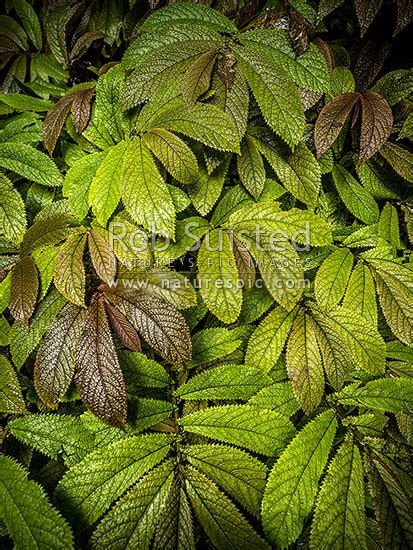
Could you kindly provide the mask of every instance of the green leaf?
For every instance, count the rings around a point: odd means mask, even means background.
[[[245,188],[256,198],[260,196],[264,187],[266,177],[264,165],[262,158],[254,141],[247,134],[241,143],[241,155],[237,157],[237,165],[239,177]]]
[[[219,550],[230,548],[236,548],[240,550],[246,550],[250,548],[265,549],[269,548],[266,542],[257,534],[231,501],[219,490],[215,484],[197,470],[191,467],[187,467],[185,473],[186,486],[189,498],[199,521],[215,547]]]
[[[220,196],[222,191],[229,167],[230,157],[227,157],[210,175],[206,168],[202,163],[199,167],[199,176],[196,182],[188,188],[188,193],[194,206],[200,214],[204,215],[208,214]]]
[[[65,510],[65,515],[77,526],[84,524],[91,525],[108,509],[112,502],[120,496],[133,484],[154,466],[163,460],[169,451],[171,440],[168,436],[161,434],[152,434],[130,437],[126,438],[99,449],[89,454],[80,462],[67,471],[57,486],[55,498],[60,507]]]
[[[398,214],[396,208],[389,203],[386,203],[380,215],[378,227],[379,236],[383,238],[387,241],[396,249],[402,248],[400,241],[399,225]]]
[[[186,2],[180,4],[168,6],[157,10],[147,18],[140,29],[145,32],[155,30],[159,32],[164,32],[166,26],[170,24],[178,25],[185,24],[200,24],[206,27],[206,29],[214,29],[220,32],[229,33],[236,33],[237,29],[235,25],[221,13],[204,5]]]
[[[398,194],[394,190],[397,186],[398,182],[400,182],[399,177],[395,175],[387,170],[383,170],[383,167],[374,160],[371,160],[361,164],[356,164],[356,172],[361,182],[368,192],[376,199],[391,199],[398,198]]]
[[[95,294],[87,310],[82,333],[78,342],[76,360],[75,381],[82,399],[88,408],[101,419],[115,426],[123,426],[126,420],[127,408],[125,388],[122,372],[119,365],[108,322],[102,298]]]
[[[260,52],[247,48],[235,47],[234,51],[241,69],[245,76],[266,121],[275,132],[291,146],[299,142],[304,132],[305,120],[303,108],[297,87],[290,79],[288,73],[280,66],[273,62],[272,58]]]
[[[249,404],[255,405],[263,408],[275,410],[284,415],[290,417],[300,409],[300,406],[294,395],[291,382],[281,382],[267,386],[260,391],[249,400]]]
[[[37,15],[33,7],[25,0],[14,0],[13,6],[23,25],[29,38],[33,44],[36,50],[41,50],[42,46],[42,32],[39,20]]]
[[[92,116],[92,120],[96,128],[102,130],[103,134],[109,135],[115,143],[121,142],[128,132],[128,123],[126,117],[122,112],[122,92],[125,81],[125,75],[124,68],[119,64],[110,69],[97,80],[96,89],[95,110]]]
[[[295,396],[302,407],[308,414],[314,411],[320,403],[324,392],[324,376],[322,358],[318,344],[314,322],[309,314],[301,310],[299,310],[292,327],[287,346],[286,361],[288,375],[291,381]]]
[[[318,497],[312,526],[311,539],[311,549],[327,549],[339,544],[344,548],[356,548],[367,550],[365,526],[364,493],[363,467],[359,450],[349,436],[338,450],[330,465]]]
[[[123,93],[123,98],[124,108],[129,109],[146,100],[153,97],[172,81],[179,78],[191,62],[196,59],[201,55],[208,52],[216,52],[223,44],[222,39],[216,40],[212,40],[204,37],[200,40],[189,40],[178,43],[174,43],[154,51],[127,77]],[[181,103],[185,104],[183,98]]]
[[[35,482],[28,479],[28,471],[12,459],[4,455],[0,455],[0,464],[2,475],[0,483],[0,514],[16,548],[65,548],[70,549],[74,548],[72,534],[69,526],[59,513],[51,504],[43,489]]]
[[[181,183],[188,184],[194,183],[198,176],[199,170],[196,158],[192,151],[184,141],[172,133],[161,128],[155,128],[143,135],[143,142],[162,163],[170,174]]]
[[[266,158],[285,188],[295,197],[309,206],[315,206],[316,201],[321,187],[321,172],[320,167],[316,159],[307,146],[300,142],[295,148],[293,153],[287,152],[275,145],[269,143],[259,142],[258,144],[260,150]]]
[[[287,71],[290,78],[298,85],[303,88],[315,91],[326,92],[329,90],[330,80],[329,72],[325,57],[315,44],[311,43],[304,53],[296,58],[290,37],[286,31],[278,29],[258,29],[254,30],[249,30],[240,36],[240,41],[246,46],[260,52],[265,53],[272,58],[272,60]]]
[[[345,205],[350,212],[366,224],[372,224],[377,222],[379,218],[379,210],[376,202],[370,194],[353,177],[344,167],[337,165],[333,169],[332,173],[335,185],[340,196]]]
[[[280,210],[278,204],[273,201],[267,200],[262,200],[256,204],[250,205],[249,204],[230,215],[228,225],[235,234],[239,231],[248,230],[250,234],[255,234],[256,225],[269,231],[278,232],[285,235],[290,240],[297,244],[320,246],[330,244],[332,240],[331,227],[327,221],[316,214],[309,210],[301,210],[297,208],[292,208],[288,211]]]
[[[85,270],[83,263],[83,257],[86,240],[86,234],[74,234],[69,236],[61,247],[57,256],[54,272],[54,283],[56,287],[63,296],[73,303],[83,307],[85,306],[85,289],[86,283]]]
[[[39,299],[43,299],[45,296],[49,288],[52,281],[55,263],[58,250],[58,247],[53,246],[46,247],[42,250],[36,250],[32,255],[35,260],[37,268],[39,273],[40,279],[40,290]]]
[[[401,265],[390,259],[381,258],[373,251],[366,258],[372,270],[373,277],[375,281],[380,303],[387,322],[395,335],[403,342],[408,345],[413,345],[413,322],[412,305],[413,275],[412,271],[405,266]]]
[[[377,310],[376,296],[373,278],[368,267],[360,260],[353,270],[350,277],[345,294],[343,302],[343,306],[354,311],[358,314],[362,315],[372,326],[377,326],[378,317]]]
[[[409,182],[413,183],[413,154],[405,148],[390,142],[386,142],[380,150],[380,153],[400,176]]]
[[[335,97],[345,93],[350,93],[355,91],[355,80],[353,75],[351,71],[347,67],[339,66],[334,68],[331,74],[331,96]]]
[[[171,381],[169,374],[166,372],[165,368],[155,361],[146,357],[144,354],[125,351],[119,351],[119,360],[127,383],[136,386],[163,388],[169,385]]]
[[[92,450],[93,444],[93,439],[92,435],[84,426],[78,417],[54,414],[33,414],[11,420],[8,424],[8,428],[13,435],[21,442],[34,448],[49,457],[57,460],[59,454],[62,453],[66,464],[70,465],[75,464],[84,458],[85,455]]]
[[[271,456],[280,452],[295,433],[295,429],[288,418],[276,412],[249,405],[229,405],[225,406],[217,406],[184,416],[180,421],[181,426],[187,431],[224,442],[243,447],[267,456]]]
[[[206,34],[206,30],[202,22],[192,21],[188,22],[182,22],[178,25],[166,25],[161,31],[155,30],[143,33],[135,40],[131,44],[127,49],[122,60],[122,65],[127,69],[134,69],[141,65],[153,52],[166,46],[183,42],[190,40],[196,41],[205,39]],[[220,39],[219,33],[210,29],[207,34],[209,39],[216,40]]]
[[[64,396],[72,380],[75,368],[76,349],[82,330],[85,317],[85,310],[73,304],[67,304],[50,325],[40,344],[36,358],[34,377],[36,389],[41,399],[49,406],[56,406],[57,402]]]
[[[173,364],[184,366],[189,362],[191,355],[191,345],[189,329],[183,316],[175,307],[161,299],[148,293],[134,291],[130,292],[126,291],[116,291],[105,294],[112,304],[120,310],[134,327],[145,339],[148,343],[160,353],[165,360]]]
[[[391,71],[387,73],[381,78],[377,82],[374,87],[374,91],[382,95],[392,107],[402,100],[409,97],[413,90],[412,77],[413,72],[412,69],[401,69],[399,70]]]
[[[272,469],[264,494],[262,506],[262,520],[265,531],[273,544],[282,547],[286,547],[297,539],[300,533],[305,519],[312,509],[318,487],[319,480],[327,462],[337,426],[337,422],[332,411],[326,411],[307,424],[296,436],[279,458]]]
[[[261,501],[266,482],[267,468],[262,462],[239,449],[223,445],[213,444],[206,445],[192,445],[185,447],[184,452],[185,456],[191,464],[219,485],[248,511],[256,517],[259,517]]]
[[[36,347],[52,321],[66,303],[66,300],[58,291],[54,290],[44,298],[35,312],[27,328],[18,323],[13,324],[10,334],[10,349],[15,367],[20,368],[26,360],[30,354]]]
[[[204,144],[220,151],[229,151],[239,153],[239,137],[236,126],[228,114],[213,105],[207,104],[197,103],[192,107],[188,109],[183,100],[177,100],[172,106],[160,110],[159,113],[152,118],[151,123],[152,127],[161,127],[167,130],[184,134]]]
[[[2,355],[0,355],[0,365],[1,369],[0,380],[0,412],[5,413],[20,414],[26,412],[26,408],[21,389],[14,369],[8,360]]]
[[[214,229],[207,234],[203,241],[197,257],[198,273],[201,295],[210,311],[219,319],[225,323],[233,323],[238,317],[241,309],[242,301],[242,290],[238,283],[238,273],[229,235],[221,229]]]
[[[20,256],[23,257],[29,253],[50,245],[56,244],[65,239],[70,231],[68,227],[68,216],[64,214],[52,214],[36,221],[28,230],[25,234],[20,249]]]
[[[103,230],[96,228],[91,228],[88,234],[88,246],[93,266],[100,279],[108,284],[112,283],[116,276],[116,257],[108,241],[108,235]]]
[[[122,176],[123,176],[122,170],[125,153],[127,150],[127,141],[122,141],[115,146],[108,149],[107,154],[102,161],[98,163],[97,168],[90,183],[89,193],[87,199],[88,205],[92,207],[92,211],[100,225],[105,227],[108,221],[118,204],[121,197]]]
[[[229,330],[225,328],[217,328],[219,327],[202,330],[194,334],[192,338],[192,345],[193,349],[191,366],[205,365],[211,363],[228,355],[235,351],[240,346],[241,342],[240,338],[241,334],[239,330]]]
[[[296,315],[296,310],[287,311],[281,307],[277,307],[264,318],[255,330],[249,340],[246,352],[245,361],[246,365],[258,368],[267,373],[272,369],[283,351],[284,345],[291,328],[294,319]]]
[[[216,94],[211,98],[211,102],[225,112],[233,122],[238,132],[240,141],[246,132],[249,106],[249,94],[248,85],[244,76],[240,71],[235,71],[235,76],[232,85],[229,89],[218,75],[214,75],[212,81],[212,87]]]
[[[357,383],[348,385],[335,395],[338,401],[343,404],[357,406],[387,412],[412,411],[413,405],[413,380],[402,378],[384,378],[367,382],[365,386],[357,387]]]
[[[0,221],[1,233],[8,239],[18,244],[22,241],[27,225],[26,215],[24,203],[18,191],[13,188],[13,184],[5,175],[0,173]]]
[[[190,64],[185,73],[182,80],[182,95],[188,106],[194,106],[198,98],[206,92],[207,92],[210,86],[211,76],[217,57],[217,51],[211,51],[200,55]]]
[[[60,172],[53,161],[44,153],[35,149],[29,145],[21,143],[10,143],[0,143],[0,166],[8,170],[12,171],[29,180],[47,186],[60,186],[62,183],[62,178]]]
[[[245,237],[241,238],[256,262],[266,287],[275,300],[283,307],[288,310],[292,310],[301,297],[305,283],[304,278],[304,272],[297,252],[293,246],[287,241],[285,236],[278,233],[261,232],[262,237],[259,242],[255,242]]]
[[[63,184],[63,196],[68,198],[71,211],[78,219],[82,220],[87,215],[89,208],[88,195],[91,184],[99,167],[106,156],[105,152],[88,154],[76,160],[66,173]]]
[[[391,461],[381,453],[370,451],[366,456],[366,470],[368,475],[370,491],[372,496],[380,531],[382,547],[393,548],[407,548],[413,544],[413,532],[410,517],[412,495],[411,488],[411,479]]]
[[[9,310],[16,321],[26,324],[32,315],[35,307],[39,288],[39,282],[37,269],[34,261],[31,256],[24,256],[13,268],[11,275],[10,288],[10,293]]]
[[[178,388],[175,393],[176,396],[186,400],[215,399],[247,399],[272,382],[271,378],[264,373],[259,369],[243,365],[235,365],[223,365],[203,371]]]
[[[198,243],[199,240],[211,227],[208,221],[203,218],[194,216],[181,220],[177,220],[176,225],[175,238],[175,242],[166,241],[163,237],[159,237],[156,242],[155,255],[156,260],[164,265],[169,263],[174,260],[179,258],[185,254],[185,252]]]
[[[327,333],[331,331],[335,336],[341,339],[343,348],[346,348],[352,359],[353,363],[356,368],[361,368],[367,372],[374,375],[378,375],[384,373],[385,355],[385,344],[378,330],[357,313],[351,309],[343,307],[337,307],[327,313],[321,314],[315,307],[313,310],[313,315],[318,323]]]
[[[161,513],[153,544],[155,548],[160,548],[169,549],[180,548],[183,550],[195,550],[195,542],[194,538],[192,514],[186,493],[183,487],[183,481],[176,480],[173,485],[169,494],[166,504]]]
[[[350,250],[343,248],[339,248],[324,260],[317,272],[315,280],[315,294],[317,301],[322,308],[326,310],[330,310],[340,302],[345,292],[352,269],[354,257]]]
[[[10,93],[6,94],[0,93],[0,101],[4,103],[13,109],[13,110],[25,112],[26,111],[43,112],[48,110],[53,104],[48,100],[38,98],[18,93]]]
[[[112,546],[117,548],[121,539],[123,547],[149,548],[156,526],[159,520],[159,515],[165,506],[174,480],[174,465],[173,461],[167,461],[144,476],[126,495],[122,497],[99,524],[92,536],[92,548],[98,548]]]
[[[123,183],[122,198],[126,209],[136,222],[152,232],[157,232],[167,236],[174,236],[175,212],[170,194],[166,184],[157,168],[150,152],[138,137],[128,143],[124,156],[122,183]]]

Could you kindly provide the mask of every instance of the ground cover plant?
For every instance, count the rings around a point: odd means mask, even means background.
[[[272,548],[403,549],[413,545],[411,463],[413,395],[413,265],[410,254],[413,231],[413,153],[413,74],[407,46],[413,4],[405,0],[390,1],[220,0],[206,3],[145,1],[43,2],[7,0],[0,18],[2,80],[0,94],[0,403],[2,446],[0,457],[0,535],[2,548],[230,549]]]

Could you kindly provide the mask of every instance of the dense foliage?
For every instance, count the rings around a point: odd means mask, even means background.
[[[413,238],[413,206],[409,201],[413,179],[413,73],[404,49],[413,9],[410,1],[271,0],[265,6],[258,0],[220,0],[215,4],[180,2],[67,1],[32,5],[28,0],[7,0],[0,19],[2,80],[0,99],[0,276],[0,406],[3,446],[0,458],[1,547],[34,548],[240,549],[302,547],[313,549],[411,548],[413,540],[410,450],[413,425],[413,268],[409,248]]]

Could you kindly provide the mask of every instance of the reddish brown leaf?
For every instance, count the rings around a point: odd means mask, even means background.
[[[300,55],[306,51],[309,45],[309,40],[308,36],[311,26],[307,20],[295,9],[291,8],[290,11],[290,20],[289,31],[293,47],[295,52],[297,56]]]
[[[236,264],[238,272],[239,278],[243,281],[245,288],[249,289],[253,287],[255,282],[256,274],[255,265],[251,255],[247,248],[245,248],[239,240],[233,237],[233,251]]]
[[[413,2],[410,0],[396,0],[397,11],[397,15],[395,28],[393,37],[399,33],[408,25],[413,21]]]
[[[52,323],[41,342],[37,353],[34,374],[34,379],[37,392],[42,401],[51,407],[56,406],[66,392],[72,380],[75,368],[76,351],[78,342],[82,332],[86,311],[78,306],[68,303],[61,311]]]
[[[130,350],[140,352],[141,350],[140,338],[138,333],[133,326],[121,312],[111,304],[105,301],[105,308],[112,328],[116,333],[122,345]]]
[[[232,52],[225,52],[218,60],[216,66],[216,70],[219,77],[224,84],[227,90],[231,90],[235,77],[235,72],[236,58]]]
[[[38,274],[35,262],[31,256],[25,256],[15,265],[11,273],[10,294],[9,310],[15,320],[26,324],[30,318],[33,312],[35,306],[39,288]]]
[[[315,131],[314,135],[317,155],[320,156],[332,145],[338,136],[348,116],[359,98],[359,94],[354,92],[342,94],[336,97],[325,105],[318,116],[315,126]]]
[[[321,52],[323,55],[326,61],[328,67],[330,71],[332,71],[334,67],[334,57],[332,51],[330,47],[325,41],[318,37],[317,37],[315,38],[314,38],[313,42]]]
[[[354,0],[354,3],[356,12],[360,27],[361,36],[363,36],[373,21],[382,6],[383,0]]]
[[[108,290],[105,294],[112,304],[124,314],[129,321],[148,343],[160,353],[165,360],[177,365],[186,365],[191,358],[192,349],[190,331],[185,319],[182,315],[174,306],[152,294],[148,294],[142,291],[130,290]]]
[[[91,102],[92,98],[95,93],[95,88],[85,88],[72,93],[73,99],[71,107],[71,112],[74,126],[78,134],[81,134],[86,127],[89,121],[91,109]]]
[[[116,426],[122,426],[126,423],[127,405],[125,387],[123,376],[118,361],[111,334],[108,320],[105,311],[103,296],[94,295],[87,311],[82,334],[79,341],[76,360],[75,381],[83,401],[89,410],[104,421]]]
[[[116,274],[116,257],[114,253],[110,248],[109,243],[103,234],[98,229],[92,228],[89,233],[88,238],[88,244],[92,262],[95,270],[100,279],[108,284],[114,281]]]
[[[59,136],[71,108],[73,98],[73,94],[65,94],[47,113],[43,125],[43,141],[46,148],[50,155],[53,153]]]
[[[354,69],[354,75],[359,88],[363,91],[367,89],[374,80],[382,67],[391,49],[391,40],[383,41],[382,37],[378,37],[367,40],[364,44],[358,55]]]
[[[363,162],[367,160],[376,153],[389,138],[393,124],[393,118],[392,111],[388,103],[381,95],[371,91],[368,91],[361,96],[362,116],[360,143],[360,152],[359,159]]]

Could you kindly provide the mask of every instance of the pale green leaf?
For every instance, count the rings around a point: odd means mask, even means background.
[[[300,405],[294,395],[291,382],[281,382],[267,386],[260,391],[249,400],[249,404],[255,405],[263,408],[275,410],[280,413],[290,417],[300,409]]]
[[[189,462],[223,488],[229,494],[255,516],[259,518],[261,501],[266,482],[267,468],[263,463],[240,449],[223,445],[190,445],[185,448],[184,453]]]
[[[143,142],[162,163],[170,174],[178,181],[185,184],[191,184],[197,179],[199,170],[196,158],[192,151],[184,141],[172,133],[161,128],[155,128],[143,135]]]
[[[14,188],[12,183],[4,174],[0,173],[0,232],[8,239],[17,244],[21,242],[27,226],[27,221],[24,203],[18,191]]]
[[[246,77],[266,121],[276,133],[290,145],[294,145],[299,142],[304,132],[305,120],[303,108],[297,87],[290,79],[288,73],[268,56],[254,50],[246,48],[236,47],[235,51],[240,68]]]
[[[239,177],[245,188],[256,198],[260,196],[264,187],[266,177],[264,165],[262,158],[254,141],[247,134],[241,143],[241,155],[237,157],[237,165]]]
[[[124,155],[122,183],[123,183],[122,198],[127,211],[137,223],[142,225],[151,232],[160,233],[166,236],[174,236],[175,226],[175,212],[170,194],[166,184],[158,170],[150,152],[138,137],[129,142]]]
[[[335,396],[339,402],[345,405],[359,406],[359,407],[394,413],[402,411],[409,412],[413,411],[413,380],[404,378],[384,378],[367,382],[365,386],[358,387],[357,383],[351,384],[340,391]]]
[[[115,548],[149,548],[157,524],[159,520],[159,515],[165,506],[174,478],[174,461],[168,461],[154,469],[143,477],[126,495],[122,497],[99,524],[93,534],[92,541],[92,548],[110,547]]]
[[[216,399],[247,399],[272,382],[271,378],[260,369],[244,365],[229,364],[211,368],[200,373],[181,386],[175,391],[175,395],[185,400]]]
[[[125,153],[127,149],[127,141],[122,141],[107,150],[107,154],[99,164],[95,173],[91,181],[87,201],[100,225],[104,227],[116,208],[121,197],[121,189],[123,172],[122,171]]]
[[[76,525],[87,523],[91,525],[108,509],[112,502],[120,496],[145,473],[164,459],[169,450],[171,440],[168,436],[161,434],[151,434],[131,437],[124,439],[90,453],[80,462],[68,470],[58,484],[55,495],[56,501],[65,511],[65,515]]]
[[[4,455],[0,455],[0,467],[2,474],[0,485],[0,515],[13,540],[15,548],[52,548],[69,550],[74,548],[72,533],[69,526],[59,513],[51,504],[43,489],[35,482],[28,479],[28,471],[12,459]]]
[[[14,172],[26,179],[47,186],[60,186],[62,183],[62,178],[60,172],[52,159],[42,152],[35,149],[29,145],[22,143],[10,143],[0,143],[0,165],[1,167]]]
[[[282,352],[296,314],[296,310],[287,311],[281,307],[277,307],[264,318],[255,330],[248,343],[245,359],[245,363],[250,366],[258,368],[267,373],[272,369],[280,356]]]
[[[340,165],[336,165],[332,172],[335,185],[342,200],[349,211],[355,216],[367,224],[372,224],[377,222],[379,218],[379,210],[376,202],[367,190],[362,187],[346,169]]]
[[[230,157],[227,157],[210,175],[205,167],[202,163],[199,168],[199,176],[196,182],[188,188],[188,193],[194,206],[200,214],[204,215],[208,214],[220,196],[223,188],[229,165]]]
[[[229,405],[225,406],[216,406],[181,417],[180,424],[187,431],[217,440],[246,448],[266,456],[272,456],[282,451],[295,432],[295,428],[286,416],[282,415],[277,412],[250,405]]]
[[[365,526],[364,494],[363,468],[360,453],[357,446],[352,442],[351,438],[347,438],[337,452],[329,467],[326,477],[322,485],[317,501],[312,527],[310,547],[319,550],[334,548],[349,548],[367,550]]]
[[[319,480],[326,464],[333,441],[337,425],[336,417],[332,411],[328,411],[321,414],[309,423],[300,431],[282,454],[272,469],[264,494],[262,506],[262,520],[264,529],[272,543],[280,547],[286,547],[297,539],[302,529],[304,521],[312,509],[318,488]]]
[[[70,235],[63,245],[61,245],[56,261],[54,272],[54,283],[56,287],[66,299],[80,306],[84,307],[86,279],[85,270],[83,263],[83,255],[86,242],[86,234],[81,234],[77,235]]]
[[[232,248],[230,237],[227,232],[220,229],[214,229],[208,233],[204,239],[198,254],[197,262],[198,270],[198,277],[201,295],[209,310],[219,319],[225,323],[233,323],[238,317],[241,309],[242,301],[242,290],[239,284],[238,273]]]
[[[13,367],[4,355],[0,355],[0,413],[8,413],[17,414],[26,412],[26,408],[19,383]]]
[[[192,343],[193,349],[191,366],[204,365],[215,361],[229,355],[239,347],[242,341],[240,338],[241,334],[239,330],[229,330],[225,328],[218,328],[213,328],[205,329],[194,334],[192,338]]]
[[[318,303],[323,309],[330,310],[340,302],[345,292],[352,269],[354,257],[350,250],[343,248],[339,248],[324,260],[317,272],[315,280],[315,295]]]
[[[81,220],[87,215],[89,207],[88,198],[89,189],[97,170],[106,156],[105,152],[87,154],[80,158],[70,167],[65,176],[63,184],[63,196],[68,198],[71,210],[74,215]]]
[[[359,261],[353,270],[350,277],[345,294],[343,302],[343,306],[348,308],[363,316],[372,326],[377,326],[377,309],[376,296],[374,282],[369,269],[362,261]]]

